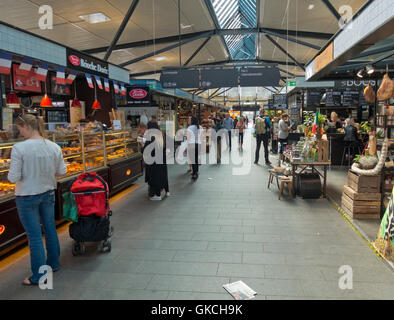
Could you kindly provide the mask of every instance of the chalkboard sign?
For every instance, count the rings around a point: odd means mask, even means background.
[[[163,88],[199,88],[199,74],[198,70],[163,70],[161,73],[160,81]]]
[[[321,90],[307,90],[306,105],[308,107],[316,107],[320,106],[323,93],[322,94]]]
[[[266,86],[279,86],[280,74],[279,70],[275,67],[269,67],[271,68],[265,67],[267,68],[241,68],[239,74],[239,79],[241,88],[242,87]]]
[[[273,94],[274,105],[278,105],[287,104],[287,95],[285,94]]]
[[[360,91],[344,91],[343,94],[343,101],[342,105],[345,106],[358,106],[359,104]]]
[[[272,99],[268,99],[268,110],[274,110],[275,109],[274,106],[274,100]]]
[[[329,107],[340,107],[341,105],[341,92],[335,91],[330,91],[326,92],[326,106]]]
[[[205,69],[201,70],[201,88],[206,88],[204,89],[213,88],[234,87],[238,87],[238,72],[235,68],[233,69]]]

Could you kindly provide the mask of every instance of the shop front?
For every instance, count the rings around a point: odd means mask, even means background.
[[[0,137],[0,226],[2,231],[0,235],[0,256],[27,240],[25,233],[19,220],[14,198],[14,185],[8,182],[7,176],[9,170],[12,145],[22,140],[14,126],[15,120],[20,114],[33,113],[44,120],[47,138],[61,146],[68,173],[59,179],[56,194],[56,224],[63,223],[63,196],[70,191],[70,185],[79,174],[86,172],[96,172],[108,182],[111,195],[133,184],[143,173],[142,156],[139,151],[136,131],[126,127],[124,114],[119,107],[126,99],[126,83],[128,79],[128,71],[96,58],[6,25],[1,25],[2,30],[11,30],[21,37],[39,42],[51,52],[56,52],[56,56],[46,55],[41,51],[31,52],[27,55],[22,46],[15,44],[12,48],[3,43],[0,46],[1,66],[0,70],[1,84],[0,89],[1,97],[0,102],[2,113]]]

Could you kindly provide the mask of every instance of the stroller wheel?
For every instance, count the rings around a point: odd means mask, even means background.
[[[102,253],[111,252],[111,242],[110,240],[106,240],[102,242],[101,249],[100,250]]]
[[[85,251],[85,245],[80,243],[77,243],[77,242],[73,244],[72,248],[72,252],[73,256],[77,256],[84,253]]]
[[[114,232],[114,229],[111,225],[108,235],[108,237],[112,237],[112,236]]]

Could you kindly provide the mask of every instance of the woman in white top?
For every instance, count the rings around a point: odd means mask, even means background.
[[[190,163],[192,166],[192,179],[196,180],[198,178],[198,174],[199,156],[201,145],[201,133],[203,129],[202,127],[198,125],[198,121],[196,117],[192,116],[190,120],[191,125],[187,129],[187,133],[188,151],[187,149],[189,165]]]
[[[23,285],[37,285],[40,279],[48,269],[40,270],[41,266],[49,266],[54,271],[59,270],[60,247],[55,225],[55,203],[56,175],[63,175],[67,173],[61,149],[58,145],[46,139],[41,119],[31,114],[17,116],[16,125],[20,133],[25,139],[25,141],[17,143],[12,147],[10,170],[8,176],[9,181],[16,184],[15,191],[18,214],[28,236],[31,258],[31,266],[32,276],[24,280]],[[44,228],[47,256],[46,258],[41,232],[40,217]]]

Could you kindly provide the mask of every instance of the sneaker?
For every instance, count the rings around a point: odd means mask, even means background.
[[[151,199],[149,200],[154,201],[160,201],[163,199],[159,196],[154,196],[149,198]]]
[[[258,164],[258,161],[254,161],[254,164]]]
[[[170,192],[167,192],[166,195],[167,197],[171,196]]]
[[[266,161],[266,165],[271,165],[271,162],[270,161]]]

